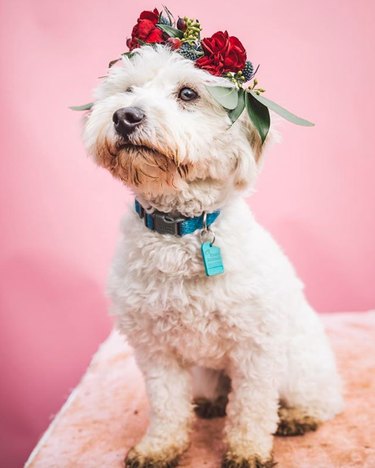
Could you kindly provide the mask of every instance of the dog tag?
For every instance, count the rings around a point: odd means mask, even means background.
[[[201,249],[206,275],[209,276],[213,276],[218,275],[224,273],[224,268],[220,248],[215,246],[209,242],[205,242],[201,244]]]

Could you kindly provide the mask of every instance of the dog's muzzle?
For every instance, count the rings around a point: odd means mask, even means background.
[[[116,132],[121,136],[126,138],[129,135],[142,123],[145,117],[145,114],[143,110],[137,107],[127,107],[118,109],[114,114],[112,118]]]

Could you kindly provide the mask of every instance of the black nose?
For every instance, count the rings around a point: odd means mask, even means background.
[[[128,136],[131,133],[141,124],[145,117],[145,114],[143,110],[137,107],[125,107],[117,110],[113,115],[113,120],[115,129],[118,134],[124,137]]]

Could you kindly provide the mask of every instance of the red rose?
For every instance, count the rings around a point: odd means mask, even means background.
[[[143,20],[145,19],[149,20],[155,24],[158,22],[159,18],[159,13],[157,9],[156,8],[152,11],[143,11],[140,15],[139,20]]]
[[[229,36],[227,31],[224,32],[220,31],[214,34],[211,38],[204,38],[201,42],[205,55],[196,61],[196,65],[214,75],[219,76],[229,72],[238,72],[244,68],[246,61],[246,52],[241,42],[235,36]]]
[[[159,19],[159,13],[157,9],[152,10],[154,11],[144,11],[141,13],[136,25],[133,27],[131,39],[127,39],[127,45],[131,51],[132,50],[140,46],[139,40],[146,43],[163,43],[163,33],[156,25]]]

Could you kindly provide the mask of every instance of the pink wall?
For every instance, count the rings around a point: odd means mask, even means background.
[[[19,466],[86,366],[90,356],[109,329],[103,285],[116,240],[119,219],[129,197],[128,191],[86,158],[80,140],[80,116],[70,111],[68,105],[87,102],[99,76],[105,73],[107,62],[125,50],[125,40],[139,12],[155,5],[145,1],[136,2],[87,0],[74,1],[40,0],[3,0],[0,5],[1,63],[1,157],[0,188],[1,197],[0,294],[1,316],[0,341],[1,374],[0,465],[6,467]],[[270,0],[259,2],[238,1],[225,4],[211,0],[169,1],[168,5],[176,14],[199,16],[207,34],[226,28],[243,41],[252,60],[261,63],[259,78],[269,97],[317,123],[314,129],[299,128],[287,123],[283,126],[283,143],[274,149],[267,163],[256,194],[250,202],[260,220],[271,230],[293,260],[306,283],[308,297],[319,310],[360,310],[374,307],[375,249],[373,91],[374,76],[373,31],[374,3],[370,1],[344,1]]]

